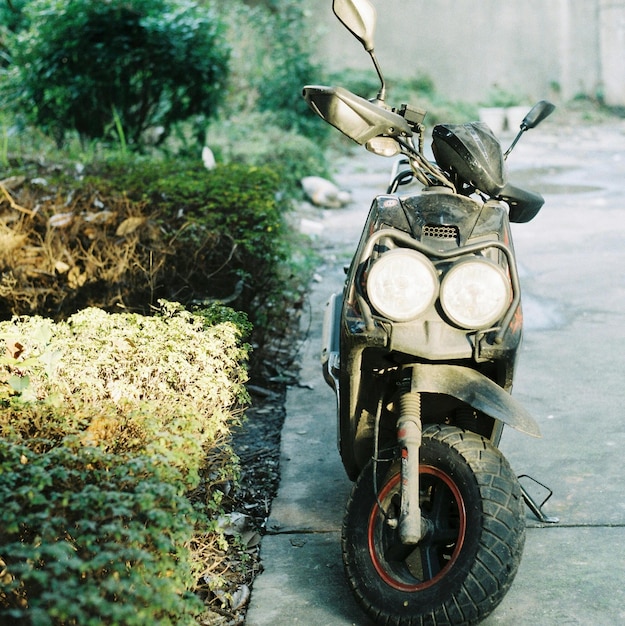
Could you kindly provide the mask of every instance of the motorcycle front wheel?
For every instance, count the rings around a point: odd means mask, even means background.
[[[400,540],[397,524],[400,508],[400,469],[397,461],[380,472],[383,463],[378,463],[377,498],[375,492],[372,463],[364,468],[353,488],[345,513],[342,535],[343,560],[348,581],[357,599],[366,612],[377,624],[397,626],[467,625],[479,623],[500,603],[515,577],[521,558],[525,537],[524,510],[519,484],[506,459],[489,441],[473,433],[448,426],[434,426],[424,431],[420,455],[420,509],[427,531],[418,545],[405,545]]]

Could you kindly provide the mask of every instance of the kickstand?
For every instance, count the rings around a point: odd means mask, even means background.
[[[542,502],[540,505],[534,499],[524,487],[522,484],[520,485],[523,499],[527,506],[540,522],[547,524],[554,524],[560,521],[558,517],[552,517],[545,514],[542,510],[542,508],[554,493],[548,487],[527,474],[523,474],[518,477],[520,482],[521,478],[526,478],[548,491],[548,495]]]

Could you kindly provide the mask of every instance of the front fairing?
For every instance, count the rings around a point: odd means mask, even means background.
[[[510,249],[511,242],[505,206],[497,202],[480,203],[466,197],[443,191],[434,191],[403,197],[392,195],[378,196],[373,203],[348,275],[344,295],[343,310],[342,349],[344,353],[361,346],[384,346],[386,350],[402,359],[409,356],[430,361],[514,359],[514,353],[521,339],[520,306],[514,311],[505,332],[500,332],[496,342],[493,333],[480,333],[459,328],[447,321],[436,303],[423,316],[409,322],[393,323],[376,315],[368,305],[363,287],[368,260],[377,254],[367,255],[366,247],[374,234],[392,229],[408,237],[420,246],[419,250],[440,264],[445,257],[451,262],[476,246],[485,245],[479,252],[516,275],[516,268],[511,266],[512,254],[502,254],[501,249],[488,247],[490,241]]]

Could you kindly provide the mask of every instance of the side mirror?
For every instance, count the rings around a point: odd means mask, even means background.
[[[525,130],[531,129],[535,127],[553,112],[556,106],[544,99],[533,106],[521,123],[521,128]]]
[[[510,146],[504,154],[504,159],[506,159],[516,145],[523,133],[535,127],[547,117],[556,109],[555,105],[545,100],[541,100],[536,104],[531,109],[520,124],[520,129],[518,133]]]
[[[376,14],[375,7],[367,0],[333,0],[333,11],[336,16],[343,24],[362,44],[367,52],[371,52],[374,48],[374,35],[376,23]]]

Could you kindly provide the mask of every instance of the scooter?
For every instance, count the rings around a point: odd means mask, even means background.
[[[374,53],[375,7],[367,0],[333,0],[333,13],[363,45],[373,62],[382,85],[376,99],[369,101],[341,87],[305,86],[302,96],[323,120],[375,154],[396,159],[387,192],[374,198],[341,293],[331,296],[325,315],[322,360],[324,378],[336,393],[340,452],[345,471],[354,484],[345,512],[342,533],[342,552],[347,579],[359,603],[376,623],[397,625],[472,624],[480,622],[502,601],[517,572],[525,540],[524,501],[545,524],[558,520],[548,517],[522,486],[498,447],[504,425],[539,438],[539,427],[527,410],[510,394],[522,330],[521,292],[509,222],[529,222],[545,202],[540,195],[516,187],[507,181],[505,160],[523,133],[539,124],[555,107],[543,100],[531,108],[510,148],[504,154],[497,138],[484,123],[440,124],[432,129],[433,162],[424,156],[424,110],[404,104],[394,109],[386,104],[386,84]]]

